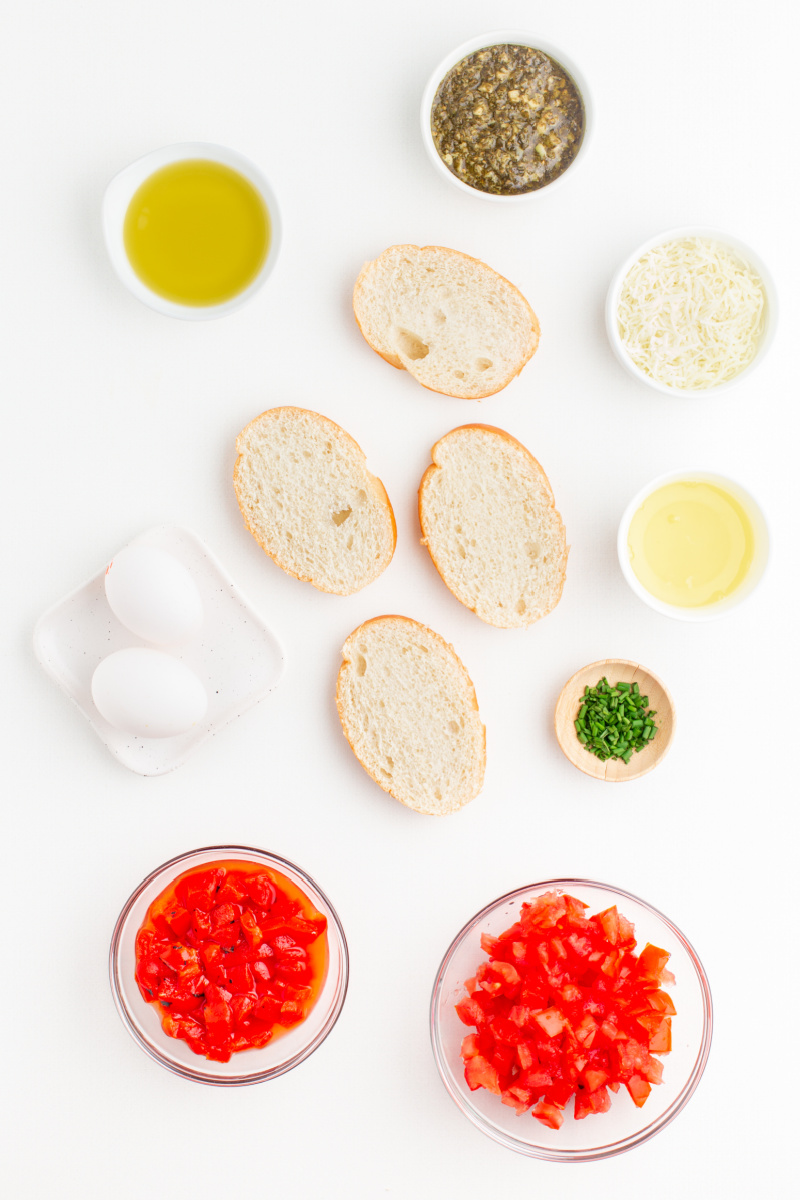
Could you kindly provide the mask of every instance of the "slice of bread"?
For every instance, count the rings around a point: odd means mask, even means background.
[[[247,425],[237,438],[238,455],[234,470],[234,488],[247,527],[260,545],[284,571],[326,592],[349,596],[381,575],[392,559],[396,541],[396,528],[392,506],[381,481],[366,469],[366,458],[357,443],[341,427],[322,415],[292,406],[266,411]]]
[[[361,765],[382,789],[407,806],[427,815],[444,815],[457,811],[476,796],[482,787],[485,765],[485,730],[481,722],[474,687],[460,659],[442,637],[424,625],[404,616],[386,615],[365,622],[349,636],[342,650],[343,660],[337,679],[337,706],[344,733]]]
[[[357,322],[368,344],[391,365],[406,370],[427,389],[459,398],[478,399],[500,392],[521,370],[537,349],[540,331],[538,319],[518,289],[484,263],[455,250],[434,246],[395,245],[364,266],[355,285],[353,303]]]
[[[419,487],[419,514],[423,540],[439,573],[455,596],[485,622],[503,628],[527,626],[549,613],[560,600],[564,584],[568,551],[564,527],[547,476],[528,450],[508,433],[490,426],[474,424],[456,428],[439,440],[431,451],[433,463],[426,471]]]

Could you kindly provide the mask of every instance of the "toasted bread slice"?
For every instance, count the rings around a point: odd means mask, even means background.
[[[366,469],[366,458],[357,443],[333,421],[316,413],[296,407],[282,407],[266,411],[247,425],[237,438],[238,455],[234,470],[234,487],[246,526],[261,546],[284,571],[326,592],[349,596],[381,575],[392,559],[396,541],[396,528],[392,506],[381,481]]]
[[[536,315],[517,288],[481,261],[454,250],[436,246],[399,245],[391,247],[363,268],[355,284],[353,303],[356,319],[366,340],[375,351],[395,367],[406,370],[427,389],[459,398],[479,399],[499,392],[518,374],[537,349],[540,330]]]
[[[425,471],[419,490],[419,513],[423,540],[442,579],[459,600],[485,622],[503,628],[528,626],[552,611],[562,596],[568,552],[565,531],[547,476],[528,450],[508,433],[489,426],[476,424],[456,428],[437,442],[432,449],[433,464]]]
[[[460,659],[442,637],[424,625],[404,616],[386,615],[365,622],[349,636],[343,648],[343,661],[337,679],[337,707],[344,732],[359,762],[378,785],[406,806],[427,815],[444,815],[457,811],[476,796],[482,787],[485,765],[485,731],[479,716],[474,687]]]

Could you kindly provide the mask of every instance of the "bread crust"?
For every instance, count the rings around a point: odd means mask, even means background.
[[[342,591],[328,587],[310,574],[296,571],[282,555],[278,547],[266,544],[260,533],[250,520],[244,500],[245,490],[242,478],[243,465],[246,460],[245,444],[248,432],[267,419],[276,419],[287,413],[312,417],[330,430],[331,436],[349,443],[362,462],[366,465],[366,457],[360,446],[349,433],[329,418],[321,414],[295,406],[281,406],[263,412],[249,422],[236,438],[237,456],[233,471],[233,484],[245,526],[261,548],[284,572],[302,582],[310,583],[319,590],[328,594],[349,595],[365,586],[385,570],[393,556],[397,540],[397,527],[392,505],[382,481],[364,467],[369,483],[378,499],[385,507],[390,520],[392,539],[391,551],[385,561],[374,575],[356,588],[348,591]]]
[[[483,785],[486,761],[486,732],[484,724],[479,721],[480,739],[475,748],[477,759],[474,765],[478,778],[478,785],[474,792],[454,803],[433,808],[424,803],[413,803],[411,798],[405,797],[385,779],[377,776],[362,759],[348,729],[343,693],[348,671],[352,666],[351,647],[367,627],[389,621],[402,621],[421,629],[451,656],[463,676],[471,706],[479,714],[478,702],[473,682],[462,661],[451,644],[427,625],[400,614],[382,614],[361,623],[347,638],[342,648],[342,663],[337,674],[336,695],[336,706],[343,733],[354,755],[364,770],[379,787],[405,806],[424,815],[446,815],[459,810],[478,795]]]
[[[459,432],[477,430],[489,432],[518,447],[529,461],[531,471],[546,489],[554,515],[557,519],[561,532],[566,536],[562,518],[555,506],[555,499],[551,484],[541,464],[520,441],[503,429],[483,423],[471,423],[454,428],[438,440],[431,449],[432,461],[423,474],[418,491],[418,514],[422,536],[420,541],[427,549],[439,576],[457,600],[482,620],[496,628],[511,628],[528,627],[554,610],[562,597],[565,580],[569,546],[565,546],[558,570],[558,588],[551,598],[551,603],[534,621],[501,622],[480,614],[448,579],[429,542],[430,525],[426,520],[425,499],[428,486],[437,471],[444,469],[437,460],[437,450],[446,439]]]
[[[384,255],[396,252],[436,253],[458,258],[477,265],[482,270],[489,271],[503,286],[512,290],[526,310],[530,320],[531,346],[522,358],[496,385],[484,390],[476,389],[450,390],[415,379],[420,385],[433,392],[461,399],[484,399],[501,391],[518,375],[537,350],[541,331],[538,319],[526,298],[514,284],[481,260],[462,252],[446,247],[432,245],[420,247],[410,244],[399,244],[390,247],[374,260],[365,263],[358,276],[354,287],[353,300],[354,316],[360,331],[370,347],[385,361],[399,370],[406,370],[402,360],[380,348],[379,340],[367,319],[367,306],[364,300],[365,284],[372,269]]]

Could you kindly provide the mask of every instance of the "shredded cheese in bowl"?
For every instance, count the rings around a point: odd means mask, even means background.
[[[708,238],[688,237],[659,244],[645,253],[628,272],[623,281],[617,307],[617,326],[622,345],[634,364],[657,383],[677,389],[696,391],[713,388],[734,378],[754,360],[765,328],[767,303],[763,283],[753,268],[728,246]]]

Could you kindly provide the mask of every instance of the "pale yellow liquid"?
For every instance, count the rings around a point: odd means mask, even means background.
[[[182,305],[205,306],[220,304],[238,295],[254,281],[266,259],[270,240],[269,216],[261,195],[243,175],[229,167],[211,160],[185,160],[163,167],[147,178],[135,193],[126,212],[123,232],[125,249],[134,272],[146,286],[161,297]]]
[[[742,584],[754,559],[755,542],[752,524],[741,504],[728,492],[715,484],[688,479],[668,484],[652,493],[634,514],[628,533],[628,549],[632,569],[643,586],[659,600],[679,607],[699,607],[714,604],[728,596]]]

